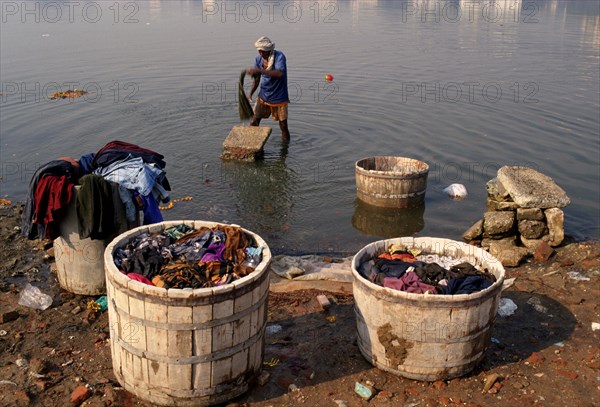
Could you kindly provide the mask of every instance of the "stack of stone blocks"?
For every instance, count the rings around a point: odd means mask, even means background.
[[[467,242],[478,243],[506,266],[513,267],[518,265],[526,256],[540,252],[552,253],[552,248],[560,245],[564,238],[564,213],[561,209],[570,203],[568,196],[551,178],[529,167],[517,166],[504,166],[498,170],[497,177],[487,182],[487,209],[482,218],[462,235]]]

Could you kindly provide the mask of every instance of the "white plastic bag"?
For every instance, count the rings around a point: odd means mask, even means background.
[[[47,309],[52,303],[52,299],[49,295],[45,294],[38,288],[28,283],[27,284],[21,293],[19,299],[18,304],[24,306],[36,309],[43,310]]]
[[[466,187],[462,184],[456,184],[456,183],[450,185],[443,190],[446,193],[452,198],[458,199],[462,199],[466,198],[468,194],[467,191]]]
[[[511,299],[507,298],[501,298],[499,302],[499,304],[497,312],[500,317],[506,317],[512,315],[516,311],[518,307]]]

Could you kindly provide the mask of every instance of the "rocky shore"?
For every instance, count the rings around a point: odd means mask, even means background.
[[[281,283],[273,276],[269,301],[269,322],[266,340],[264,373],[251,390],[228,405],[235,406],[488,406],[598,406],[600,400],[600,242],[572,242],[567,236],[561,245],[553,248],[549,256],[529,257],[517,267],[506,267],[507,278],[514,278],[514,284],[501,294],[518,305],[513,315],[496,318],[491,343],[481,364],[471,373],[461,378],[430,383],[410,380],[381,371],[368,364],[359,352],[356,340],[356,325],[350,284]],[[0,209],[0,240],[3,246],[0,261],[0,405],[13,406],[83,405],[92,406],[145,406],[149,405],[122,389],[113,374],[109,341],[111,331],[106,314],[88,310],[88,303],[96,298],[71,294],[61,289],[53,271],[52,242],[31,241],[19,236],[20,205],[2,205]],[[19,295],[28,281],[53,298],[52,306],[42,311],[18,305]],[[357,382],[373,390],[370,399],[354,391]],[[326,295],[331,305],[325,310],[316,299],[318,294]]]

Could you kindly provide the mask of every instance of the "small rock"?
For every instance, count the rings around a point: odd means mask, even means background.
[[[288,386],[288,391],[291,392],[299,392],[300,390],[297,386],[297,385],[293,383]]]
[[[438,400],[441,405],[444,406],[449,406],[451,403],[452,405],[452,400],[448,397],[444,396],[440,396]]]
[[[540,263],[546,262],[551,256],[554,252],[554,250],[547,242],[543,241],[537,245],[537,246],[534,253],[534,260]]]
[[[377,394],[377,398],[382,399],[391,399],[393,396],[394,395],[390,392],[386,390],[383,390]]]
[[[419,395],[419,393],[416,389],[410,388],[409,388],[405,390],[405,394],[406,393],[410,395],[417,396]]]
[[[71,403],[71,404],[75,406],[79,406],[81,404],[90,397],[92,393],[90,389],[83,385],[80,385],[72,392],[70,397]]]
[[[271,374],[267,371],[263,370],[259,376],[258,375],[257,381],[260,386],[263,386],[267,384],[270,378]]]
[[[45,363],[44,361],[37,358],[33,358],[30,362],[29,365],[30,371],[36,373],[43,373],[45,369]]]
[[[18,400],[20,405],[28,405],[31,403],[31,399],[26,391],[20,390],[19,390],[14,393],[16,399]]]
[[[338,407],[348,407],[347,402],[343,400],[334,400],[334,401]]]
[[[6,312],[0,314],[0,323],[4,323],[16,320],[19,316],[19,315],[18,311],[14,310]]]
[[[527,360],[530,364],[538,364],[544,362],[545,358],[539,353],[537,352],[533,352]]]
[[[34,383],[36,386],[38,390],[43,391],[46,389],[49,383],[45,381],[39,380]]]
[[[571,371],[567,370],[562,370],[560,369],[555,372],[559,375],[569,379],[573,380],[577,379],[578,375],[576,372]]]
[[[432,385],[434,388],[440,390],[448,386],[446,384],[443,380],[437,380],[439,381],[435,381]]]
[[[468,230],[463,233],[463,239],[466,241],[471,241],[476,239],[480,237],[483,233],[483,221],[484,220],[480,219],[471,226]]]
[[[574,265],[575,263],[572,259],[568,258],[561,260],[560,263],[561,267],[568,267]]]

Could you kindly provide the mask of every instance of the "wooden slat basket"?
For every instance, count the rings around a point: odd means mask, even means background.
[[[416,208],[424,203],[429,167],[426,163],[412,158],[389,156],[375,156],[358,160],[355,164],[355,175],[357,194],[357,198],[368,204],[381,207],[394,208]]]
[[[376,367],[411,379],[429,381],[450,379],[468,373],[481,361],[491,338],[492,326],[495,319],[505,272],[501,263],[487,252],[477,247],[448,239],[421,237],[406,237],[378,241],[367,245],[355,255],[352,262],[353,284],[359,348],[364,357]],[[426,295],[405,292],[379,286],[362,277],[357,271],[362,263],[376,254],[384,252],[393,244],[401,244],[408,248],[420,249],[426,254],[446,255],[455,258],[466,257],[471,264],[484,267],[496,276],[496,282],[491,286],[477,293],[456,295]]]
[[[191,289],[166,289],[148,285],[132,280],[118,270],[113,261],[114,251],[142,233],[156,233],[182,223],[197,229],[201,227],[215,227],[218,223],[199,221],[169,221],[134,229],[115,238],[105,249],[105,261],[111,348],[114,372],[119,382],[126,390],[147,401],[157,405],[174,406],[206,406],[225,402],[247,391],[250,384],[260,371],[263,357],[271,254],[267,245],[261,237],[245,229],[263,249],[263,259],[254,272],[230,284],[213,288]]]

